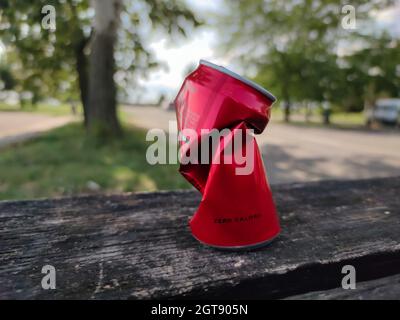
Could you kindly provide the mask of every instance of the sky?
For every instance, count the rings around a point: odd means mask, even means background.
[[[225,58],[217,55],[215,50],[217,37],[216,31],[211,28],[206,26],[202,26],[191,33],[187,39],[175,45],[170,43],[168,39],[164,38],[152,41],[149,46],[154,53],[157,60],[166,63],[168,70],[160,69],[150,72],[149,76],[145,79],[139,79],[139,85],[142,87],[141,96],[137,98],[141,102],[155,102],[161,93],[172,99],[179,89],[185,76],[185,72],[189,66],[197,66],[200,59],[209,60],[218,64],[225,64],[229,61]],[[186,0],[189,7],[202,18],[207,18],[207,12],[215,13],[219,11],[223,0]]]
[[[178,47],[170,44],[167,39],[162,39],[151,44],[150,47],[155,54],[157,60],[162,61],[167,64],[168,69],[160,68],[156,71],[152,71],[147,79],[139,79],[139,85],[148,91],[141,99],[146,100],[150,98],[150,96],[154,95],[154,90],[170,95],[177,90],[177,86],[181,84],[184,77],[185,70],[191,65],[196,66],[200,59],[204,59],[214,61],[216,60],[213,48],[213,41],[216,35],[211,31],[204,30],[200,31],[197,31],[194,39],[187,41]]]

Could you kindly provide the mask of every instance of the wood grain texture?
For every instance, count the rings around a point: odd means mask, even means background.
[[[0,298],[39,299],[129,299],[172,298],[282,298],[311,291],[331,289],[341,285],[343,264],[352,264],[357,268],[357,281],[370,280],[400,273],[400,177],[354,181],[327,181],[315,183],[274,186],[273,191],[282,222],[282,234],[269,246],[253,252],[226,252],[204,247],[191,237],[187,222],[199,204],[200,196],[196,191],[182,191],[83,197],[52,200],[0,202]],[[57,269],[57,290],[43,290],[41,286],[41,267],[46,264],[52,264]]]
[[[323,291],[312,292],[301,295],[292,296],[287,299],[292,300],[400,300],[400,274],[397,275],[381,278],[380,279],[363,282],[357,284],[356,289],[352,290],[346,290],[339,288]]]

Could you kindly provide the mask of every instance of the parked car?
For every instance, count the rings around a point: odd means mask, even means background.
[[[396,98],[381,99],[377,100],[374,107],[366,112],[367,124],[369,125],[375,122],[400,126],[400,99]]]

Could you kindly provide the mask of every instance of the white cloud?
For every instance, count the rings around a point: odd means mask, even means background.
[[[222,57],[217,57],[214,49],[217,36],[217,31],[204,25],[190,34],[185,41],[181,41],[177,44],[170,43],[168,39],[164,38],[158,38],[150,43],[149,47],[154,53],[157,60],[163,62],[167,67],[167,71],[163,68],[150,72],[147,79],[139,79],[139,85],[146,90],[142,93],[140,99],[142,102],[151,101],[156,101],[160,93],[167,94],[171,99],[179,89],[185,77],[184,73],[190,64],[196,66],[200,59],[209,60],[213,62],[222,64],[226,63]],[[206,20],[209,13],[215,13],[221,8],[222,0],[204,0],[200,1],[196,0],[186,0],[190,8],[199,15],[201,19]]]
[[[159,69],[151,74],[147,80],[140,80],[141,85],[149,84],[150,85],[161,85],[168,88],[173,89],[183,81],[185,69],[191,64],[196,65],[200,59],[214,59],[214,52],[211,47],[214,35],[211,31],[204,31],[202,32],[197,32],[191,40],[189,40],[179,47],[175,47],[168,43],[167,39],[162,39],[151,44],[150,47],[156,56],[157,60],[165,62],[168,66],[168,70]]]

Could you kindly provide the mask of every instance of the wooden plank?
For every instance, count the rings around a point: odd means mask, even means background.
[[[320,291],[308,293],[302,295],[298,295],[287,298],[289,300],[346,300],[350,299],[363,300],[400,300],[400,274],[397,275],[369,281],[358,283],[357,282],[356,289],[352,290],[345,290],[342,288],[338,288],[324,291]]]
[[[400,178],[388,178],[356,181],[328,182],[274,186],[274,194],[282,221],[283,233],[271,245],[257,251],[236,253],[219,251],[202,246],[192,238],[187,226],[188,219],[197,208],[200,198],[196,191],[184,191],[85,197],[35,201],[0,202],[0,298],[82,299],[151,298],[281,298],[311,291],[330,289],[340,286],[342,278],[342,265],[349,264],[356,266],[358,282],[400,273]],[[57,269],[57,290],[43,290],[41,286],[41,267],[46,264],[52,264]]]

